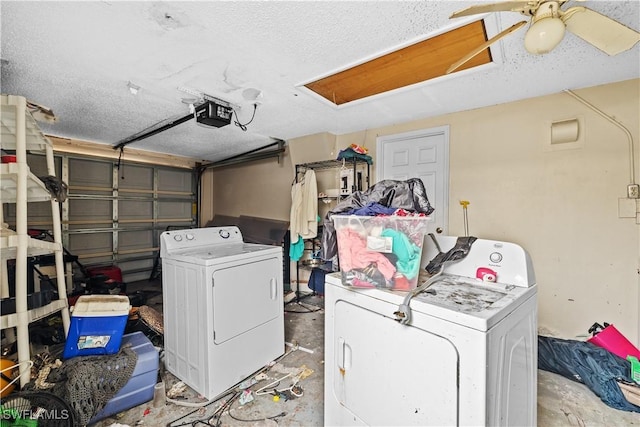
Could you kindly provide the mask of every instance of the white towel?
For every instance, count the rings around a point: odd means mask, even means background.
[[[315,172],[309,168],[306,172],[302,181],[294,184],[291,191],[292,201],[290,219],[291,243],[297,242],[298,238],[309,239],[317,236],[317,229],[318,201],[317,184]]]

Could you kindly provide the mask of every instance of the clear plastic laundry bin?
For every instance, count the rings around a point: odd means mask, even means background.
[[[343,285],[361,288],[379,288],[403,291],[409,291],[416,288],[420,269],[423,243],[430,218],[425,216],[373,216],[333,215],[332,218],[336,232],[339,263]]]

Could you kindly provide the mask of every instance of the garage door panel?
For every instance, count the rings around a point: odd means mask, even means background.
[[[86,266],[116,264],[122,269],[125,281],[146,271],[147,279],[153,267],[159,244],[159,235],[168,226],[186,228],[193,226],[195,220],[192,205],[195,201],[195,182],[191,170],[137,163],[122,162],[118,170],[117,160],[96,159],[63,155],[60,162],[69,181],[69,196],[63,211],[63,230],[66,247],[73,253],[79,255]]]
[[[39,177],[50,175],[48,171],[47,165],[46,156],[37,154],[27,154],[27,162],[29,165],[30,171],[35,175]],[[54,167],[56,172],[56,176],[59,177],[61,176],[61,163],[62,163],[60,158],[54,158]]]
[[[113,264],[112,257],[107,255],[94,256],[94,252],[84,254],[80,254],[80,261],[85,267],[98,266],[102,266],[109,265]]]
[[[146,270],[150,271],[153,267],[154,260],[151,258],[144,260],[136,259],[132,256],[123,256],[119,258],[118,265],[123,271],[134,271],[132,270],[141,271]],[[136,254],[135,257],[138,257],[142,254]],[[148,273],[146,273],[146,277],[148,277]]]
[[[119,217],[120,220],[133,219],[153,219],[153,201],[133,200],[120,200],[118,205]]]
[[[158,172],[158,188],[159,188],[165,191],[192,192],[192,171],[173,170],[161,169]]]
[[[34,224],[51,223],[52,219],[51,218],[52,211],[51,204],[48,200],[44,202],[30,202],[28,209],[28,226],[30,227]],[[5,204],[5,212],[4,210],[5,221],[12,225],[15,224],[16,218],[16,203]]]
[[[119,250],[125,251],[133,249],[148,248],[153,247],[153,230],[141,230],[139,231],[119,231],[118,236]]]
[[[89,196],[107,197],[111,197],[113,192],[111,188],[106,187],[102,188],[89,188],[85,187],[69,186],[69,195],[76,196],[81,193],[84,197]]]
[[[87,233],[71,234],[69,237],[69,250],[76,255],[91,252],[95,253],[112,252],[113,248],[112,236],[111,233],[103,232],[105,233]]]
[[[72,221],[80,220],[85,221],[89,221],[93,220],[99,222],[106,220],[111,221],[112,219],[112,207],[113,205],[111,200],[97,200],[75,199],[71,199],[69,202],[69,220]]]
[[[191,218],[191,213],[192,205],[191,201],[179,202],[173,201],[175,202],[158,202],[158,218]]]
[[[112,163],[98,161],[85,159],[79,159],[71,158],[69,161],[69,180],[68,185],[72,186],[95,187],[112,188],[113,168]]]
[[[121,177],[124,176],[124,179],[119,179],[119,189],[124,190],[139,190],[142,192],[149,192],[153,190],[153,168],[147,166],[131,165],[124,165],[121,171]]]
[[[68,224],[67,227],[69,231],[84,231],[87,233],[94,233],[97,231],[101,232],[105,230],[111,232],[112,221],[110,219],[103,222],[84,222],[80,223]]]

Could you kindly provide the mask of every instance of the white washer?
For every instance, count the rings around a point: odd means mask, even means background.
[[[235,226],[167,231],[161,234],[165,364],[169,371],[200,394],[211,399],[230,388],[284,353],[283,280],[283,248],[276,246],[244,243],[240,230]]]
[[[407,293],[375,289],[357,289],[342,286],[339,273],[326,275],[325,300],[326,313],[325,340],[325,425],[444,426],[455,425],[536,426],[537,392],[537,291],[532,263],[526,251],[512,243],[477,239],[465,259],[445,267],[443,278],[429,289],[436,294],[424,293],[411,300],[411,322],[405,325],[397,322],[395,314]],[[496,273],[497,283],[484,282],[476,278],[477,268],[487,268]],[[423,265],[439,252],[427,236],[423,256]],[[443,253],[454,246],[456,237],[438,235],[437,239]]]

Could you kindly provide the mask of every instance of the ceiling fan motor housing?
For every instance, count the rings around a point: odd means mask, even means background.
[[[560,17],[561,13],[559,9],[558,2],[552,1],[543,3],[537,10],[532,18],[532,23],[525,36],[525,47],[530,53],[539,54],[547,53],[557,46],[563,38],[565,33],[565,25]]]

